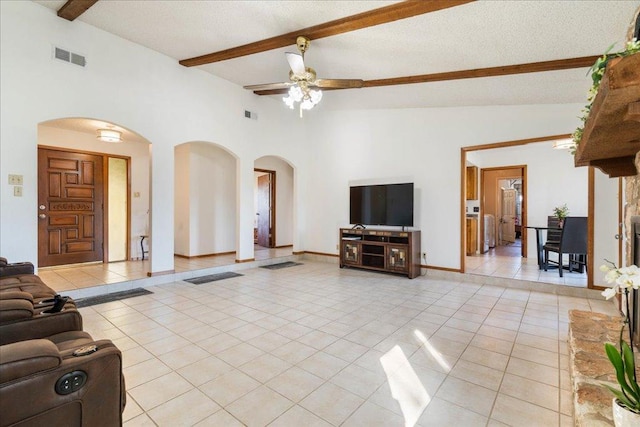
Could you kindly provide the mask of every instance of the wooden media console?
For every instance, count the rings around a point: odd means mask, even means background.
[[[411,278],[417,277],[420,273],[420,231],[395,231],[379,229],[374,230],[362,229],[353,229],[341,228],[340,233],[340,267],[354,267],[387,272],[404,274]]]

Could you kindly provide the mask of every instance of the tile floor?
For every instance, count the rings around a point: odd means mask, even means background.
[[[105,264],[101,263],[92,263],[39,268],[38,274],[44,282],[59,292],[70,291],[146,278],[150,267],[149,261],[136,260],[136,261],[113,262]],[[174,257],[174,269],[176,273],[235,264],[235,253],[194,258]],[[288,247],[272,249],[264,248],[256,245],[254,252],[254,257],[257,261],[261,260],[288,256],[292,255],[292,248]]]
[[[96,338],[111,338],[122,351],[128,396],[124,426],[462,426],[573,426],[567,350],[567,311],[572,308],[614,313],[614,307],[593,292],[593,300],[503,287],[433,279],[426,276],[413,279],[352,269],[339,269],[336,265],[305,260],[303,265],[279,270],[243,269],[244,276],[200,285],[178,282],[150,287],[153,294],[81,309],[86,330]]]
[[[539,269],[535,258],[522,258],[520,255],[521,248],[518,240],[515,245],[503,246],[498,246],[483,254],[479,254],[472,256],[466,256],[465,261],[465,265],[466,273],[486,276],[512,278],[519,280],[524,280],[583,288],[587,288],[587,273],[581,273],[564,271],[562,279],[559,275],[557,269],[546,271]]]

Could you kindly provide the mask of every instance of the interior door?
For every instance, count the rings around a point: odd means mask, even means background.
[[[624,235],[621,222],[624,192],[621,187],[621,179],[612,179],[598,169],[592,168],[593,180],[593,203],[590,203],[592,211],[588,214],[593,224],[593,243],[592,247],[593,255],[588,271],[590,281],[593,285],[605,287],[609,286],[604,278],[605,274],[598,268],[609,261],[619,267],[623,266],[622,243],[620,237]]]
[[[50,266],[103,260],[103,157],[96,155],[61,151],[39,148],[38,153],[38,258],[38,266]]]
[[[515,242],[515,230],[516,208],[516,189],[502,189],[502,201],[501,232],[501,238],[503,242],[511,243]]]
[[[271,247],[270,231],[271,227],[271,183],[270,174],[267,173],[258,177],[258,199],[257,203],[258,209],[257,216],[257,235],[258,245],[265,247]]]

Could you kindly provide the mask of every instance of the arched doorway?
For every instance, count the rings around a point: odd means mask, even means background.
[[[254,174],[255,178],[254,191],[254,198],[255,214],[254,221],[254,237],[255,249],[292,247],[293,241],[293,208],[294,204],[293,195],[294,169],[287,161],[275,156],[264,156],[254,161]]]
[[[64,265],[88,262],[115,262],[142,258],[144,251],[140,237],[148,234],[150,163],[150,142],[138,134],[123,127],[108,121],[85,118],[63,118],[43,122],[38,125],[38,198],[38,263],[39,267]],[[112,138],[98,139],[100,129],[112,131]]]
[[[236,249],[237,197],[236,181],[237,157],[226,149],[213,143],[197,141],[180,144],[175,147],[175,181],[174,252],[177,256],[185,258],[202,257],[235,253]]]

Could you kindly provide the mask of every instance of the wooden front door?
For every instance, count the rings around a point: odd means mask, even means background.
[[[271,174],[266,174],[258,177],[258,193],[257,234],[258,245],[265,247],[271,247],[271,241],[270,237],[271,231]]]
[[[38,262],[39,266],[49,266],[96,261],[103,261],[103,156],[39,148],[38,157]]]

